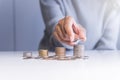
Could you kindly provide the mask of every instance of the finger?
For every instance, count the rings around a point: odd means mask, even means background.
[[[64,27],[64,21],[66,20],[62,19],[61,19],[58,24],[59,25],[61,30],[64,35],[65,37],[66,35],[65,36],[66,33]]]
[[[79,28],[78,30],[79,27],[75,22],[72,26],[74,33],[79,35]]]
[[[82,41],[86,41],[86,36],[84,32],[82,30],[79,35],[79,37]]]
[[[65,39],[68,41],[69,40],[70,42],[69,35],[68,36],[65,30],[66,16],[65,18],[61,19],[58,24],[59,25],[61,30],[64,35]]]
[[[84,34],[78,35],[79,34],[74,34],[75,38],[74,37],[74,42],[80,39],[80,40],[84,42],[85,40],[86,42],[86,36]]]
[[[84,33],[82,34],[81,32],[80,39],[85,42],[86,40],[87,39],[85,34]]]
[[[61,39],[57,33],[58,32],[54,32],[53,34],[56,39],[60,42],[62,42],[66,44],[72,46],[76,44],[74,42],[64,41]]]
[[[79,36],[80,35],[74,34],[75,36],[74,42],[80,39]]]
[[[54,32],[53,34],[56,40],[61,41],[57,34],[57,32]]]
[[[63,35],[65,35],[60,28],[62,26],[57,25],[56,28],[57,26],[56,31],[60,38],[61,39],[64,41],[70,41],[68,40],[70,39],[65,36]]]
[[[76,31],[77,31],[78,34],[80,39],[83,41],[86,41],[86,30],[79,24],[80,25],[76,24],[75,23],[75,27],[74,25]]]
[[[86,41],[86,33],[85,29],[81,28],[79,28],[79,36],[82,41]]]
[[[74,33],[72,28],[73,20],[72,18],[68,16],[67,18],[66,16],[66,22],[64,26],[66,32],[69,37],[71,42],[74,40]]]

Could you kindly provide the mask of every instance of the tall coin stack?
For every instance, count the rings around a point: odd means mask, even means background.
[[[43,58],[48,58],[48,50],[41,49],[40,51],[39,49],[39,56]]]
[[[78,58],[82,58],[84,55],[84,45],[75,45],[74,48],[73,52],[74,50],[73,54],[74,52],[73,56],[74,54],[74,57]]]
[[[59,58],[64,58],[66,53],[66,49],[63,47],[56,47],[55,50],[56,56]]]

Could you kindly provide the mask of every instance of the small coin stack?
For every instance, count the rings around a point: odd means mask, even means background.
[[[84,56],[84,45],[75,45],[74,48],[73,52],[74,50],[73,54],[74,52],[74,57],[79,58],[85,57]]]
[[[59,60],[60,59],[64,58],[66,53],[66,49],[63,47],[57,47],[55,48],[56,58],[57,56]]]
[[[23,58],[26,59],[32,58],[32,52],[24,52],[23,54]]]
[[[48,58],[48,50],[41,49],[40,51],[39,49],[39,56],[43,58]]]

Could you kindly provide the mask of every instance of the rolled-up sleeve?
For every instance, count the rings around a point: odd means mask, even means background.
[[[62,0],[40,0],[40,2],[42,13],[46,28],[45,27],[44,37],[41,43],[40,48],[54,49],[54,47],[60,46],[64,46],[61,42],[57,41],[52,34],[54,29],[58,22],[58,21],[64,17],[64,13],[65,14],[63,9],[64,9],[62,2]]]

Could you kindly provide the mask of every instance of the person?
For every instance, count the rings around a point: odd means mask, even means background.
[[[118,0],[40,0],[40,4],[44,21],[46,26],[44,36],[40,44],[40,47],[38,48],[53,50],[56,48],[54,47],[64,47],[68,50],[72,50],[74,45],[75,45],[82,41],[83,43],[84,41],[85,49],[88,50],[115,50],[118,38],[119,31],[120,7],[117,1]]]

